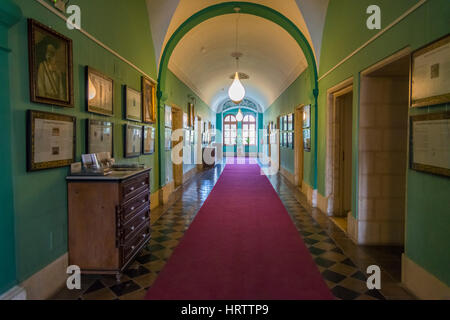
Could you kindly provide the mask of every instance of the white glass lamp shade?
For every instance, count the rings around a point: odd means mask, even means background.
[[[233,82],[228,91],[229,97],[235,104],[239,104],[244,99],[245,95],[245,89],[239,79],[239,75],[238,72],[236,72],[234,81]]]
[[[243,120],[244,116],[240,108],[236,116],[236,120],[239,122],[241,122]]]
[[[89,100],[93,100],[96,96],[96,91],[95,87],[90,78],[88,79],[89,87]]]

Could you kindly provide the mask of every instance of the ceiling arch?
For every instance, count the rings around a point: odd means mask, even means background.
[[[307,62],[305,56],[296,42],[289,33],[278,25],[266,19],[257,16],[246,14],[239,14],[239,36],[238,51],[243,53],[239,65],[239,71],[249,75],[249,80],[242,80],[247,92],[246,96],[251,98],[265,110],[307,67]],[[192,89],[215,111],[228,97],[228,89],[232,81],[230,77],[236,70],[236,62],[231,56],[232,52],[236,51],[236,26],[237,14],[230,14],[216,17],[203,22],[187,33],[180,41],[172,53],[169,63],[169,69]]]
[[[209,6],[220,3],[229,2],[233,0],[207,0],[146,0],[155,51],[156,62],[158,66],[163,51],[168,41],[180,25],[195,13]],[[324,23],[329,0],[246,0],[250,2],[263,5],[271,8],[281,13],[294,23],[299,30],[303,33],[313,49],[317,64],[320,60],[320,53]]]

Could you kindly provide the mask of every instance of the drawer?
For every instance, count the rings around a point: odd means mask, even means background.
[[[127,200],[131,199],[146,189],[149,189],[149,177],[148,173],[141,175],[126,181],[121,184],[121,187],[122,201],[126,202]]]
[[[121,213],[121,218],[122,224],[126,224],[130,219],[134,218],[135,215],[145,207],[149,207],[150,203],[150,194],[148,189],[146,189],[146,190],[129,201],[124,205],[122,206]]]
[[[127,243],[130,239],[134,237],[137,231],[142,229],[144,227],[150,225],[150,212],[148,207],[146,207],[141,211],[133,218],[127,223],[126,224],[122,226],[121,232],[121,236],[123,243]]]
[[[122,247],[122,267],[127,265],[130,261],[150,239],[151,235],[151,230],[149,226],[147,226],[136,232],[136,236],[132,238],[129,242]]]

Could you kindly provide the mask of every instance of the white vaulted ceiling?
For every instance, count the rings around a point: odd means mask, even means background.
[[[296,42],[282,28],[270,21],[251,15],[241,14],[239,32],[239,51],[244,54],[240,61],[240,71],[249,75],[251,79],[242,81],[247,90],[247,96],[260,104],[262,108],[267,108],[307,66],[304,55]],[[185,35],[175,49],[169,62],[169,69],[184,82],[215,110],[227,97],[227,90],[232,81],[229,77],[235,70],[235,62],[230,54],[235,51],[235,28],[237,15],[233,14],[213,18],[202,23]],[[200,10],[215,4],[231,1],[215,0],[147,0],[147,4],[158,67],[161,55],[167,42],[180,25]],[[329,0],[245,0],[267,6],[281,13],[294,23],[305,36],[313,50],[317,63],[319,59],[325,16]]]
[[[239,20],[239,42],[238,51],[243,53],[239,63],[239,71],[249,75],[250,79],[242,81],[247,91],[247,95],[258,103],[264,108],[268,107],[290,83],[295,80],[306,67],[307,63],[304,55],[297,43],[286,31],[274,23],[254,15],[241,14]],[[215,110],[227,97],[228,89],[232,82],[230,77],[236,70],[236,61],[230,54],[236,50],[236,26],[237,14],[216,17],[200,24],[192,30],[183,38],[175,49],[169,62],[169,69],[196,92],[199,96]]]

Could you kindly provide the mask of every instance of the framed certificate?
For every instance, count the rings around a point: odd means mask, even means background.
[[[450,35],[448,35],[414,52],[413,52],[411,61],[410,92],[410,107],[418,107],[446,103],[450,101]]]
[[[27,171],[34,171],[67,166],[75,162],[76,132],[76,118],[69,116],[57,114],[38,111],[28,110],[27,116],[28,120],[27,129]]]
[[[113,157],[113,122],[108,122],[88,119],[87,122],[87,154],[95,154],[105,152],[109,152]]]
[[[86,68],[86,97],[87,111],[90,112],[110,116],[114,115],[113,104],[113,95],[114,81],[110,78],[88,66]]]
[[[131,121],[142,122],[142,114],[141,97],[141,93],[127,86],[124,86],[125,96],[125,119]]]
[[[450,112],[445,112],[441,113],[425,114],[411,117],[410,132],[410,167],[414,170],[450,177]]]
[[[142,137],[143,131],[142,126],[134,125],[130,125],[126,124],[125,127],[125,158],[131,158],[140,156],[142,152]]]
[[[149,155],[154,153],[155,151],[155,128],[150,126],[144,126],[143,129],[143,154],[145,155]]]

